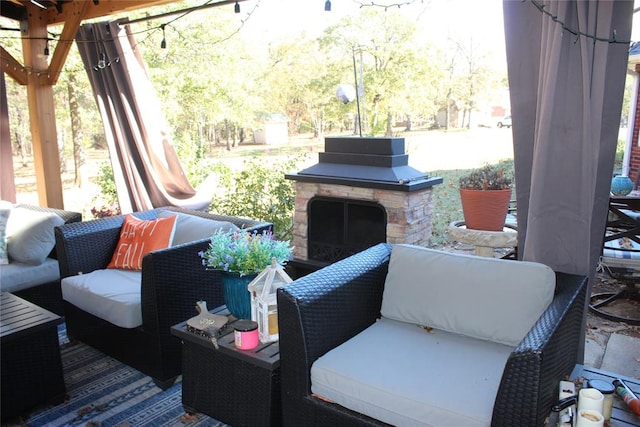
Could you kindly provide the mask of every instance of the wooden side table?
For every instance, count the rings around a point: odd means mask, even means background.
[[[235,348],[233,329],[234,318],[232,317],[222,336],[217,339],[219,349],[216,349],[210,339],[188,331],[185,322],[175,325],[171,329],[171,333],[182,340],[182,400],[186,413],[203,413],[235,427],[250,426],[277,426],[282,424],[281,415],[279,356],[279,342],[261,344],[253,350],[239,350]],[[210,313],[228,315],[226,306],[210,310]]]
[[[571,381],[582,378],[585,380],[601,379],[610,383],[616,378],[621,378],[636,395],[640,395],[640,380],[623,376],[610,372],[582,365],[576,365],[570,376]],[[612,415],[609,423],[609,427],[623,427],[640,426],[640,415],[633,414],[619,396],[615,395]]]
[[[64,321],[61,317],[10,293],[0,292],[0,323],[1,391],[1,419],[11,418],[36,405],[45,402],[59,403],[64,400],[65,388],[57,330],[57,325]]]

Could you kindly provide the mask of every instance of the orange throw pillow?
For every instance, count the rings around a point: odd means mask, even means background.
[[[169,247],[172,243],[177,215],[165,218],[160,218],[153,220],[141,220],[131,215],[127,215],[123,223],[118,243],[111,260],[107,268],[111,268],[129,270],[142,270],[142,258],[148,253],[152,251]]]

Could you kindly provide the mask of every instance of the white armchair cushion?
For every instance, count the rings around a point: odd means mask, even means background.
[[[393,246],[382,301],[381,314],[386,317],[513,346],[517,346],[552,301],[555,289],[555,274],[551,268],[543,264],[449,253],[415,246],[398,244]]]
[[[311,369],[311,392],[350,409],[390,424],[404,427],[415,426],[490,426],[493,407],[506,362],[513,348],[501,344],[436,330],[430,333],[413,324],[383,318],[370,327],[346,342],[330,351],[314,362]]]
[[[36,211],[19,207],[12,208],[7,224],[7,243],[9,258],[26,264],[39,265],[44,261],[55,246],[55,242],[54,227],[64,224],[64,220],[56,214]]]
[[[88,273],[67,277],[61,280],[61,287],[63,299],[84,311],[118,326],[125,328],[134,328],[142,325],[141,288],[142,272],[133,270],[107,269],[101,269]]]

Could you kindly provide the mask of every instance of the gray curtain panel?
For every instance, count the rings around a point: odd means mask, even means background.
[[[589,0],[537,1],[503,0],[503,6],[512,113],[518,214],[518,256],[524,260],[542,262],[557,271],[593,276],[601,250],[620,119],[633,11],[633,1]]]
[[[170,205],[196,209],[207,208],[211,198],[197,193],[188,181],[171,142],[170,134],[153,87],[147,75],[143,60],[126,22],[113,21],[81,25],[76,38],[76,42],[89,77],[104,125],[120,206],[123,213]]]

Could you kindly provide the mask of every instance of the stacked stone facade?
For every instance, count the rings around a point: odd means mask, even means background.
[[[433,195],[433,187],[408,192],[321,183],[312,183],[296,181],[295,186],[296,194],[294,220],[294,258],[302,260],[308,260],[308,211],[309,201],[314,197],[318,196],[359,201],[376,202],[383,206],[387,214],[386,237],[388,243],[403,243],[427,246],[432,233],[432,217],[434,204]]]

